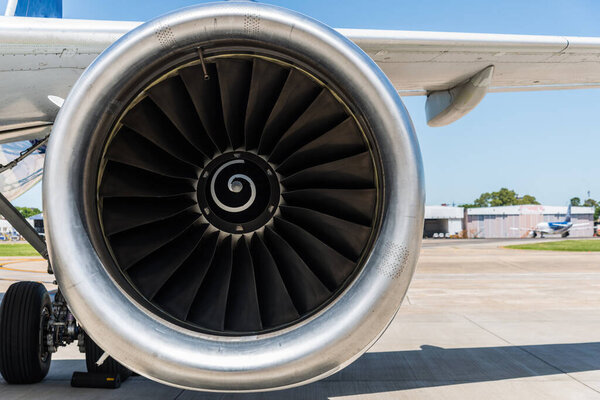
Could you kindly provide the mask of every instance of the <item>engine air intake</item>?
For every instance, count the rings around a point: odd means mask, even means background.
[[[366,133],[340,94],[317,77],[319,73],[277,58],[255,54],[219,54],[179,65],[156,76],[124,109],[103,152],[97,195],[98,213],[107,247],[114,258],[117,271],[127,279],[130,293],[140,295],[144,303],[170,320],[196,330],[230,334],[260,333],[280,328],[308,317],[333,300],[349,284],[369,251],[378,217],[378,188],[376,166]]]

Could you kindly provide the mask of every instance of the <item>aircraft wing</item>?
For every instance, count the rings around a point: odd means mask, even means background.
[[[427,107],[428,123],[433,126],[441,126],[456,120],[474,107],[487,92],[586,88],[600,88],[600,38],[400,31],[350,29],[337,30],[356,43],[383,69],[401,95],[428,95]],[[43,137],[52,123],[59,109],[47,96],[66,97],[77,78],[99,53],[125,33],[137,26],[140,22],[127,22],[18,17],[0,17],[0,94],[0,143],[20,137]]]
[[[351,39],[373,58],[391,80],[401,95],[424,95],[433,91],[446,90],[460,84],[488,66],[494,65],[494,74],[489,86],[489,92],[529,91],[534,90],[600,88],[600,38],[550,36],[433,32],[342,29],[338,30]]]
[[[575,228],[578,229],[582,229],[586,227],[589,227],[593,224],[591,223],[577,223],[572,225],[571,229]]]

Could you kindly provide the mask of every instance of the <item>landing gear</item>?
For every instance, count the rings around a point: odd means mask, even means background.
[[[19,282],[10,286],[4,296],[0,309],[0,372],[7,383],[16,384],[28,384],[40,382],[47,375],[51,361],[51,352],[47,344],[46,336],[48,332],[47,327],[52,314],[52,306],[48,293],[42,284],[35,282]]]
[[[565,238],[569,236],[569,232],[567,231],[568,232],[564,232],[561,236],[561,237]]]
[[[537,232],[533,231],[532,236],[534,238],[538,237],[537,236]]]
[[[67,306],[66,301],[59,290],[52,301],[44,286],[36,282],[19,282],[10,286],[3,298],[0,308],[0,373],[8,384],[30,384],[39,382],[45,378],[49,370],[52,354],[60,347],[78,341],[81,352],[85,352],[88,373],[75,373],[73,380],[81,387],[118,387],[120,383],[132,375],[132,372],[109,356],[103,361],[104,351],[93,342],[78,325]]]

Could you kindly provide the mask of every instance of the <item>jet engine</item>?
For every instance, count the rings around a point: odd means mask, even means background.
[[[424,188],[420,153],[413,127],[394,87],[372,60],[344,36],[312,19],[277,7],[247,3],[226,3],[183,9],[141,25],[105,50],[77,81],[57,117],[49,142],[44,175],[44,206],[51,261],[61,292],[78,322],[97,345],[128,368],[151,379],[178,387],[217,391],[251,391],[283,388],[313,381],[336,372],[360,356],[376,341],[398,310],[410,282],[418,256],[423,225]]]

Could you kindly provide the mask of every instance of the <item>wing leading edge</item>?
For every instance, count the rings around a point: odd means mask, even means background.
[[[456,99],[478,86],[471,80],[488,67],[493,66],[493,76],[485,81],[486,87],[479,90],[480,98],[487,91],[493,92],[591,88],[600,88],[600,38],[458,33],[348,29],[337,30],[356,43],[381,67],[401,95],[428,95],[435,101],[432,118],[444,112],[448,114],[440,125],[451,122],[470,110],[476,104],[456,105]],[[74,82],[97,55],[121,36],[141,23],[136,22],[75,20],[44,18],[0,17],[0,54],[5,55],[0,71],[0,133],[51,124],[59,108],[48,99],[48,95],[66,97]],[[430,96],[437,91],[439,96]]]
[[[360,46],[382,69],[390,79],[401,95],[425,95],[429,92],[449,89],[464,82],[488,66],[493,65],[495,72],[488,91],[495,92],[591,88],[600,88],[600,38],[590,37],[574,37],[434,32],[369,30],[340,29],[339,31]]]

